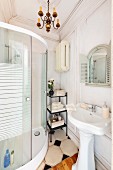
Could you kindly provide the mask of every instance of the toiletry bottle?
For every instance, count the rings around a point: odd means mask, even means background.
[[[106,102],[104,102],[104,104],[102,108],[103,119],[104,118],[108,118],[109,116],[109,109],[106,104]]]
[[[6,153],[4,157],[4,168],[7,168],[10,164],[10,157],[9,148],[8,150],[7,148]]]
[[[10,161],[10,165],[13,165],[14,163],[14,149],[11,153]]]
[[[105,101],[103,107],[103,108],[107,108],[107,105]]]
[[[58,116],[58,121],[61,121],[62,117],[61,119],[61,116]]]

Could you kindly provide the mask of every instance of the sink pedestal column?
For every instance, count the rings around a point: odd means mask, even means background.
[[[80,145],[78,158],[76,164],[75,163],[72,167],[72,170],[95,170],[95,166],[94,155],[94,135],[92,134],[88,134],[81,131],[79,131],[80,137]]]

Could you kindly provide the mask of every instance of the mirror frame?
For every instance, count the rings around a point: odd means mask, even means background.
[[[97,50],[101,49],[102,48],[106,49],[107,53],[107,59],[109,55],[110,57],[110,61],[111,59],[111,52],[110,48],[111,50],[110,45],[102,44],[100,45],[99,45],[90,50],[90,51],[87,56],[88,62],[88,69],[87,67],[88,71],[88,75],[87,73],[88,77],[87,79],[88,81],[87,83],[84,83],[89,86],[105,87],[111,87],[111,61],[110,64],[110,82],[108,83],[89,83],[89,66],[89,61],[92,56],[93,53]]]

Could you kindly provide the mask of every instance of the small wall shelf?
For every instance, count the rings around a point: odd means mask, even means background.
[[[66,129],[66,137],[68,134],[68,124],[67,126],[68,122],[68,117],[66,108],[64,105],[64,108],[57,110],[52,110],[52,99],[54,98],[58,98],[59,100],[59,102],[61,102],[61,98],[64,97],[66,98],[66,102],[65,102],[67,105],[67,94],[66,92],[64,96],[54,96],[56,95],[50,96],[48,93],[47,96],[49,97],[50,101],[50,105],[51,106],[47,107],[47,111],[50,112],[48,113],[52,115],[53,114],[61,115],[59,114],[64,113],[66,114],[66,119],[63,125],[59,125],[55,127],[52,128],[48,121],[47,120],[47,124],[49,128],[50,132],[49,131],[50,135],[50,142],[52,142],[52,134],[54,134],[54,131],[60,128],[61,128],[61,129],[65,127]]]

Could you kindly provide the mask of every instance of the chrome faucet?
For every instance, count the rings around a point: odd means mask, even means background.
[[[86,103],[86,102],[84,103],[91,106],[88,106],[89,111],[91,109],[92,112],[96,112],[96,109],[97,107],[102,108],[102,107],[95,104]]]
[[[90,108],[92,112],[96,112],[96,105],[91,104],[91,107],[88,107],[89,110]]]
[[[91,104],[90,103],[91,107],[88,107],[89,110],[90,108],[92,112],[96,112],[96,109],[97,107],[102,108],[102,107],[97,105]]]
[[[93,109],[92,113],[93,112],[96,112],[96,105],[92,105]]]

